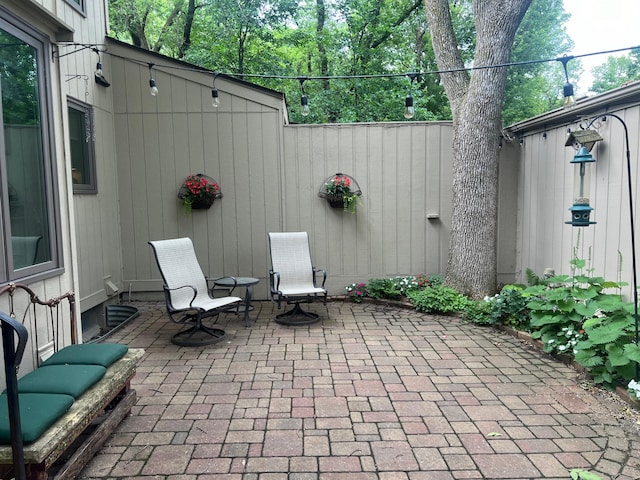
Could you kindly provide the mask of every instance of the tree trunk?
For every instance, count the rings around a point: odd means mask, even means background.
[[[326,12],[324,0],[316,0],[317,25],[316,26],[316,40],[319,58],[320,60],[320,75],[324,77],[328,76],[328,59],[325,46],[324,27],[325,26]],[[329,79],[323,79],[322,83],[324,91],[330,89]]]
[[[507,71],[505,67],[474,70],[470,75],[466,70],[442,74],[442,80],[453,113],[453,207],[449,255],[446,276],[446,284],[476,299],[495,293],[497,281],[497,254],[498,148]],[[476,46],[474,67],[508,64],[516,31],[532,0],[473,0],[473,10],[476,28]],[[452,26],[448,0],[424,0],[437,63],[439,70],[464,69]]]
[[[197,7],[194,0],[189,0],[184,29],[183,32],[183,40],[180,46],[178,54],[178,58],[181,59],[183,58],[187,51],[191,46],[191,36],[195,14]]]

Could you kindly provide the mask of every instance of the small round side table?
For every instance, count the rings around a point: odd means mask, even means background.
[[[252,295],[252,286],[260,282],[258,278],[248,277],[222,277],[224,278],[214,279],[214,287],[221,287],[226,289],[230,289],[234,287],[245,287],[245,303],[244,307],[238,309],[238,313],[244,312],[244,318],[246,327],[250,327],[249,311],[253,310],[253,306],[251,305]]]

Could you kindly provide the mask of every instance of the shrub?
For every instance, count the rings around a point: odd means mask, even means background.
[[[529,331],[529,311],[527,304],[531,296],[524,292],[523,288],[517,285],[506,285],[498,294],[493,297],[486,299],[491,305],[491,324],[498,324],[507,325],[520,330]]]
[[[492,305],[486,300],[476,302],[470,301],[463,312],[463,318],[467,321],[480,325],[485,325],[492,324]]]
[[[463,311],[467,308],[471,301],[466,297],[454,289],[442,285],[438,285],[419,290],[408,292],[408,298],[418,311],[438,313],[450,313]]]
[[[529,287],[523,292],[533,296],[527,305],[531,312],[531,320],[532,336],[543,341],[545,351],[549,353],[567,353],[574,356],[575,360],[586,368],[596,383],[601,383],[608,387],[613,387],[625,380],[630,380],[635,374],[636,362],[640,361],[640,349],[633,342],[635,321],[633,313],[633,304],[623,302],[619,294],[604,293],[606,289],[619,289],[621,284],[604,280],[600,277],[591,277],[584,275],[564,276],[547,278],[547,285],[538,285]],[[575,259],[571,262],[573,267],[582,268],[585,264],[584,260]]]
[[[370,279],[366,287],[368,296],[375,299],[385,298],[390,299],[399,299],[402,295],[400,288],[390,279]]]

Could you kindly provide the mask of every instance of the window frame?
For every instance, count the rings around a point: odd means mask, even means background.
[[[84,115],[85,121],[89,122],[88,130],[92,133],[87,144],[85,151],[87,162],[89,181],[88,183],[73,183],[73,194],[97,194],[96,161],[94,134],[95,134],[94,109],[92,105],[83,102],[73,97],[67,96],[67,108],[75,110]],[[70,159],[71,167],[73,168],[72,148],[70,151]],[[69,120],[69,137],[71,142],[71,123]],[[85,134],[85,132],[80,133]]]
[[[64,1],[77,11],[82,14],[86,16],[86,0],[66,0]]]
[[[0,199],[2,203],[0,209],[0,284],[18,281],[25,283],[30,283],[61,275],[64,271],[63,265],[61,220],[59,206],[60,193],[56,169],[54,118],[53,110],[52,73],[49,60],[52,53],[52,46],[48,36],[22,20],[4,8],[0,6],[0,28],[36,50],[39,99],[38,103],[41,114],[40,134],[42,143],[43,179],[47,188],[45,197],[46,201],[46,215],[48,226],[49,245],[41,242],[44,248],[48,248],[50,259],[34,265],[16,269],[13,264],[13,258],[8,185],[7,161],[5,149],[4,119],[0,102]]]

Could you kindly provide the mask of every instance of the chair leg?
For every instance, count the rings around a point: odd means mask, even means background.
[[[284,325],[307,325],[319,321],[319,315],[312,312],[302,310],[299,303],[295,303],[292,309],[276,316],[275,322]]]

